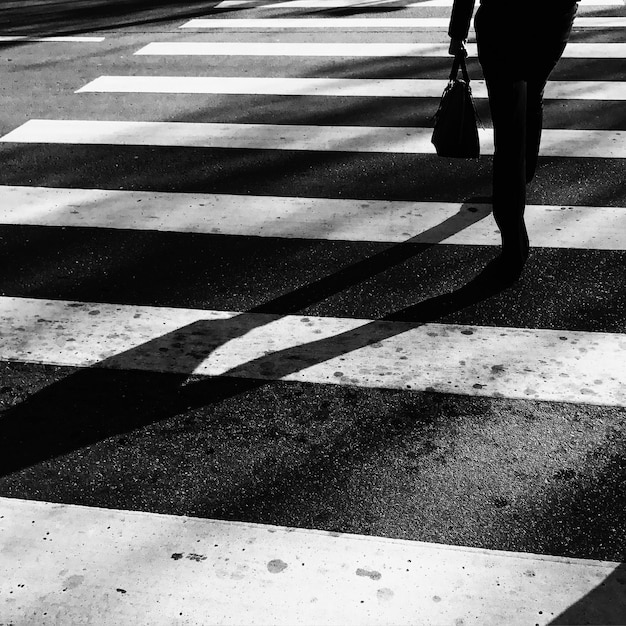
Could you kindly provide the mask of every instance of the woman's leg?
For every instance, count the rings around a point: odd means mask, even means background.
[[[502,269],[514,276],[520,273],[528,257],[529,243],[524,218],[526,199],[526,183],[532,180],[537,166],[542,127],[543,107],[543,91],[548,77],[562,54],[568,40],[576,10],[575,4],[564,9],[548,8],[539,20],[536,16],[526,21],[522,18],[515,24],[511,24],[506,10],[501,10],[498,5],[480,6],[475,20],[479,57],[487,85],[494,130],[493,187],[493,214],[502,236],[502,253],[499,261]]]
[[[495,150],[493,160],[493,215],[502,237],[502,258],[513,270],[521,269],[528,256],[528,238],[524,220],[524,214],[526,202],[526,155],[527,117],[527,81],[503,75],[491,76],[487,73],[486,78],[493,121]]]
[[[527,131],[526,150],[526,182],[529,183],[533,180],[537,168],[543,123],[543,96],[546,80],[532,80],[528,82],[527,95],[527,101],[526,124]]]
[[[543,119],[543,96],[546,83],[552,71],[561,57],[568,41],[576,11],[577,5],[551,13],[536,39],[537,45],[533,54],[528,60],[526,75],[528,81],[527,104],[527,123],[526,181],[530,182],[533,178],[536,170],[540,145]]]
[[[505,269],[514,274],[520,272],[528,256],[528,238],[524,220],[524,213],[526,201],[527,111],[527,84],[522,71],[523,59],[513,39],[504,37],[499,15],[495,13],[489,14],[482,6],[478,12],[475,23],[479,49],[479,57],[487,86],[494,131],[493,185],[493,215],[502,237],[502,253],[500,260]]]

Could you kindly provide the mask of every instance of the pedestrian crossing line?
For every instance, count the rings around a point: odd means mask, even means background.
[[[20,298],[0,297],[0,320],[5,331],[0,338],[0,361],[79,367],[91,367],[208,376],[222,376],[260,380],[279,380],[385,389],[398,389],[490,397],[498,397],[626,407],[626,335],[615,333],[516,328],[238,312]]]
[[[448,43],[356,43],[248,42],[206,42],[151,42],[133,54],[142,55],[216,56],[281,56],[294,57],[298,56],[323,57],[449,57]],[[563,58],[599,58],[603,59],[616,58],[626,58],[626,43],[585,43],[569,42],[563,54]],[[476,44],[468,43],[466,47],[470,56],[477,56]]]
[[[417,2],[394,0],[286,0],[282,2],[260,2],[253,0],[223,0],[215,5],[215,9],[236,7],[273,9],[282,8],[338,8],[361,7],[371,8],[382,7],[401,7],[412,8],[435,7],[451,7],[454,0],[425,0]],[[580,0],[579,7],[624,7],[624,0]]]
[[[73,623],[172,625],[178,623],[237,625],[244,624],[360,626],[459,623],[508,624],[549,624],[559,615],[569,615],[568,623],[581,623],[586,611],[576,605],[587,602],[603,623],[617,623],[626,606],[618,574],[619,563],[500,551],[324,531],[5,498],[0,498],[0,595],[8,599],[2,605],[3,620],[20,624]],[[600,597],[594,602],[590,598],[602,586]]]
[[[286,56],[337,57],[448,57],[448,44],[434,43],[349,43],[255,42],[203,42],[151,42],[137,51],[134,55],[144,55],[217,56]],[[467,45],[468,54],[476,55],[476,45],[471,43]],[[626,44],[623,44],[624,53],[626,57]]]
[[[204,18],[195,18],[183,24],[179,28],[192,29],[287,29],[319,28],[360,29],[384,29],[391,28],[414,29],[442,29],[447,30],[450,22],[449,18],[354,18],[343,17],[339,18],[304,18],[230,18],[226,19]],[[605,29],[626,27],[626,18],[620,17],[577,17],[574,24],[575,28],[600,28]]]
[[[432,128],[406,127],[331,126],[160,122],[78,120],[30,120],[1,138],[0,142],[94,145],[131,145],[206,148],[332,151],[371,153],[436,154],[431,142]],[[545,129],[542,134],[542,156],[590,158],[626,158],[625,131]],[[487,155],[493,154],[493,129],[480,129],[481,153]]]
[[[76,93],[152,93],[234,95],[244,94],[294,96],[355,97],[439,98],[447,85],[448,80],[424,79],[355,79],[222,77],[181,76],[100,76],[76,91]],[[545,93],[545,99],[612,100],[626,100],[626,82],[618,81],[548,81]],[[474,98],[488,98],[484,80],[474,80],[471,85]]]
[[[28,43],[33,42],[56,43],[98,43],[104,41],[106,37],[74,36],[45,36],[41,37],[29,36],[0,36],[0,42],[23,42]]]
[[[317,240],[432,243],[493,246],[500,245],[499,233],[489,216],[490,206],[478,203],[421,202],[180,193],[37,187],[1,186],[0,224],[100,228],[268,237],[305,238]],[[526,221],[534,247],[605,250],[626,250],[626,207],[600,207],[529,205],[526,209]],[[442,224],[453,218],[458,225],[447,235],[441,231]]]
[[[179,27],[186,29],[234,29],[238,28],[249,29],[265,29],[334,28],[348,29],[363,28],[412,28],[447,29],[449,25],[449,18],[309,18],[264,18],[258,19],[252,18],[244,19],[230,18],[226,19],[198,18],[190,20]]]
[[[624,0],[579,0],[579,6],[624,6],[625,4]],[[411,2],[407,6],[418,7],[438,6],[445,7],[451,7],[454,0],[423,0],[425,1]],[[308,1],[324,3],[326,0],[303,0],[306,2]],[[330,2],[334,2],[336,0],[330,0]],[[349,2],[353,0],[346,0]]]

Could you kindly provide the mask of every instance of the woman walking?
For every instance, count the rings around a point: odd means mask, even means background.
[[[494,132],[495,149],[493,163],[493,215],[502,237],[502,252],[492,265],[499,277],[515,280],[520,276],[529,254],[529,242],[524,219],[526,200],[526,184],[532,180],[536,170],[542,129],[543,93],[548,77],[563,53],[569,37],[577,7],[576,0],[525,0],[515,3],[504,0],[481,0],[474,22],[478,48],[478,55],[487,87]],[[452,55],[465,54],[464,44],[476,0],[454,0],[448,34],[451,39],[449,51]]]

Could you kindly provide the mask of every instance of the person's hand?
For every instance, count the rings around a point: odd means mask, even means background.
[[[449,48],[449,54],[453,56],[460,56],[467,57],[467,53],[464,40],[459,39],[451,38]]]

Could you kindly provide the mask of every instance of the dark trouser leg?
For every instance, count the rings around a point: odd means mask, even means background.
[[[526,59],[525,68],[525,77],[528,82],[527,111],[527,183],[532,180],[536,171],[541,135],[543,111],[543,94],[546,83],[552,71],[560,59],[567,44],[577,10],[577,4],[571,3],[568,8],[567,3],[562,3],[560,10],[555,3],[553,10],[546,15],[530,38],[534,43],[530,57]]]
[[[565,48],[571,27],[571,22],[565,18],[565,24],[560,27],[566,29],[545,52],[540,59],[533,64],[528,70],[527,105],[527,123],[526,181],[531,182],[535,174],[538,159],[543,121],[543,95],[548,78],[561,56]],[[573,20],[573,13],[570,18]]]
[[[530,80],[527,84],[526,136],[526,160],[525,169],[526,175],[525,177],[527,184],[533,180],[537,166],[543,122],[543,93],[546,80]]]
[[[495,75],[485,72],[494,129],[494,138],[495,150],[493,160],[493,214],[502,236],[503,254],[515,263],[524,263],[528,254],[528,240],[523,218],[526,203],[527,141],[527,81],[502,74]]]
[[[495,151],[493,165],[493,214],[502,236],[503,258],[510,267],[522,267],[528,254],[528,238],[524,221],[526,197],[526,185],[534,176],[537,165],[542,126],[543,92],[547,79],[564,50],[576,11],[576,5],[561,10],[556,5],[542,17],[511,24],[506,10],[502,12],[497,5],[490,5],[489,11],[484,5],[479,8],[475,22],[480,61],[487,84],[494,129]]]
[[[493,199],[493,215],[502,237],[502,257],[509,265],[522,267],[528,255],[528,240],[523,217],[526,203],[527,142],[528,86],[523,67],[523,56],[515,45],[516,37],[510,38],[503,35],[502,16],[496,11],[487,11],[481,4],[475,20],[479,57],[487,87],[494,132],[494,148],[492,181]]]

